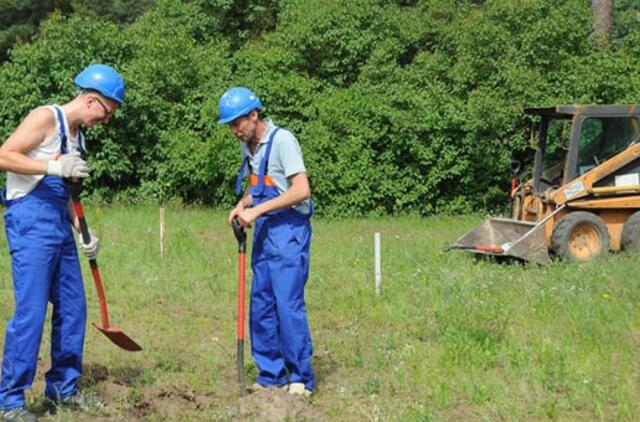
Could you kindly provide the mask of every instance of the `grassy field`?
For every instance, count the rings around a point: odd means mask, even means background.
[[[158,209],[154,207],[86,207],[88,221],[103,243],[99,259],[113,323],[145,347],[143,352],[129,353],[119,350],[90,325],[87,329],[84,387],[108,398],[109,408],[90,414],[42,414],[43,379],[49,360],[48,322],[41,352],[41,361],[33,390],[29,392],[29,406],[48,420],[302,420],[341,421],[518,420],[640,420],[640,265],[637,255],[615,255],[592,263],[554,263],[545,267],[476,260],[461,252],[442,252],[443,246],[482,220],[482,216],[329,220],[315,218],[311,257],[311,276],[305,293],[314,343],[314,363],[318,381],[317,391],[309,402],[277,394],[238,398],[235,368],[235,336],[237,245],[222,211],[176,207],[168,209],[168,252],[161,260],[158,245]],[[4,324],[14,310],[8,252],[3,229],[0,241],[0,323],[3,342]],[[373,236],[378,230],[382,238],[382,293],[374,294]],[[88,267],[83,261],[90,321],[100,321],[98,305]],[[250,380],[256,375],[247,345],[246,369]]]

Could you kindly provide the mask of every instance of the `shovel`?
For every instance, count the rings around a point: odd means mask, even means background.
[[[238,296],[238,302],[237,306],[238,310],[237,321],[237,368],[240,396],[246,395],[245,377],[244,368],[244,317],[245,311],[244,307],[245,303],[245,267],[246,245],[247,234],[244,229],[240,224],[236,216],[232,220],[232,228],[238,242],[239,261]]]
[[[99,272],[97,259],[90,259],[89,262],[93,278],[99,298],[102,322],[102,327],[95,323],[92,324],[115,344],[121,348],[128,351],[139,351],[143,349],[133,340],[125,334],[118,328],[110,326],[105,295]],[[87,245],[90,241],[90,234],[79,196],[82,184],[82,181],[77,182],[69,180],[65,180],[66,185],[72,199],[73,205],[80,223],[83,242]]]

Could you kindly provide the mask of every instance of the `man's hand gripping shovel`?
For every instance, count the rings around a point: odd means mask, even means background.
[[[121,348],[128,351],[139,351],[143,349],[140,346],[118,328],[110,326],[105,295],[99,272],[97,259],[90,259],[89,262],[93,278],[99,298],[102,322],[102,327],[95,323],[92,324],[115,344]],[[80,224],[83,242],[87,245],[90,241],[90,236],[88,227],[82,206],[79,197],[82,185],[82,178],[77,181],[70,179],[65,179],[65,183],[70,194]]]
[[[238,302],[237,329],[237,367],[239,387],[240,396],[246,395],[245,377],[244,368],[244,316],[245,312],[244,308],[245,296],[245,267],[246,245],[247,235],[244,229],[240,224],[236,216],[232,220],[232,228],[238,242],[239,262]]]

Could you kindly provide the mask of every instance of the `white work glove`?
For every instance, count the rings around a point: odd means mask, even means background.
[[[87,244],[84,243],[82,233],[79,234],[79,244],[87,258],[91,260],[96,259],[99,251],[99,238],[95,236],[93,232],[89,229],[90,238],[90,242]]]
[[[78,151],[74,151],[67,154],[63,154],[56,160],[49,160],[47,163],[46,175],[50,175],[59,176],[65,178],[74,177],[85,178],[89,176],[89,168],[86,163],[81,157],[80,153]]]

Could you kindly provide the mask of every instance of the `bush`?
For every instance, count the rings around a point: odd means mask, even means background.
[[[640,33],[631,23],[635,6],[625,5],[624,25],[610,47],[594,50],[590,44],[591,18],[589,5],[581,0],[481,1],[434,0],[414,1],[370,0],[363,1],[305,0],[193,1],[163,0],[124,29],[97,17],[51,15],[33,42],[16,47],[0,69],[0,131],[5,138],[32,107],[44,102],[63,102],[73,93],[72,78],[83,66],[97,62],[109,63],[121,70],[127,82],[127,102],[111,124],[88,131],[92,177],[87,189],[104,200],[117,195],[161,200],[178,197],[185,201],[229,207],[235,199],[232,192],[240,158],[237,143],[227,129],[216,124],[218,98],[229,86],[246,85],[257,92],[275,124],[291,128],[301,141],[319,213],[337,215],[454,212],[482,209],[502,209],[508,200],[509,162],[514,155],[532,157],[527,150],[531,123],[522,113],[522,107],[570,103],[609,103],[637,101]]]

